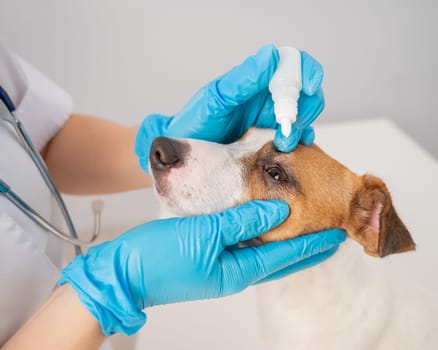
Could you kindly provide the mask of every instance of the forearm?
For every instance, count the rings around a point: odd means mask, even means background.
[[[76,349],[81,349],[85,350],[98,349],[105,339],[98,322],[81,303],[75,291],[71,288],[68,283],[56,289],[51,296],[31,318],[5,345],[2,350],[51,349],[63,350]]]
[[[122,126],[103,119],[88,116],[72,115],[64,126],[52,140],[43,152],[43,156],[50,173],[61,192],[73,194],[102,194],[132,190],[150,186],[151,181],[148,175],[140,169],[134,150],[134,143],[137,128]]]

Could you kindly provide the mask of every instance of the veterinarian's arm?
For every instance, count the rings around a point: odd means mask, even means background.
[[[238,248],[235,244],[258,236],[278,225],[288,217],[289,211],[288,205],[283,201],[253,201],[215,214],[153,221],[136,227],[112,241],[90,248],[85,255],[78,256],[62,271],[60,284],[70,284],[76,291],[84,304],[100,323],[104,334],[109,335],[116,333],[133,334],[146,323],[146,315],[143,310],[153,306],[186,301],[221,297],[240,292],[248,286],[285,275],[318,263],[332,255],[346,235],[340,230],[329,230],[296,238],[290,241],[276,242],[257,247]]]
[[[127,127],[105,120],[90,116],[72,115],[63,127],[42,152],[50,173],[60,190],[65,193],[78,194],[110,193],[137,189],[150,186],[151,181],[148,175],[144,173],[138,165],[138,161],[134,153],[134,144],[137,127]]]
[[[270,243],[259,247],[238,248],[235,244],[258,236],[272,229],[284,221],[289,213],[288,205],[284,202],[272,200],[249,202],[222,212],[208,215],[152,221],[134,228],[115,239],[90,248],[85,255],[78,255],[62,272],[59,286],[48,300],[8,342],[2,350],[21,349],[97,349],[106,336],[116,333],[133,334],[145,324],[146,316],[143,310],[152,306],[187,301],[221,297],[240,292],[248,286],[284,276],[316,264],[332,255],[346,236],[341,230],[330,230],[303,236],[287,241]]]
[[[1,350],[10,350],[44,349],[49,350],[53,349],[62,350],[78,349],[87,350],[98,349],[105,338],[101,330],[99,322],[93,317],[80,301],[76,293],[69,285],[65,285],[56,289],[46,302],[31,318],[8,342]]]

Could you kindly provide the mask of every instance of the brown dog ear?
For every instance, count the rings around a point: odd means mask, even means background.
[[[365,251],[368,255],[383,257],[390,254],[403,252],[411,250],[415,250],[415,244],[410,234],[398,216],[392,204],[391,197],[384,183],[379,179],[370,175],[366,175],[361,178],[362,182],[351,203],[349,225],[350,226],[348,230],[353,239],[354,239],[364,246]]]

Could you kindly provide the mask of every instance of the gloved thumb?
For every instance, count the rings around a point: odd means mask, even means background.
[[[148,116],[144,119],[137,132],[135,143],[135,153],[138,157],[140,166],[146,173],[150,174],[149,161],[149,156],[152,144],[152,143],[156,137],[163,136],[170,122],[172,121],[173,117],[169,117],[157,114],[153,114]]]
[[[346,235],[342,230],[336,229],[301,236],[287,241],[275,242],[266,244],[259,247],[249,247],[226,252],[222,258],[224,269],[227,269],[226,273],[233,274],[225,282],[232,283],[231,290],[235,289],[240,290],[246,286],[257,282],[264,279],[273,274],[283,270],[313,256],[333,249],[346,239]]]
[[[272,229],[282,223],[289,216],[289,208],[286,202],[278,200],[255,200],[233,208],[228,209],[220,213],[216,213],[211,215],[206,215],[202,218],[209,221],[203,224],[204,227],[210,227],[210,229],[205,229],[206,234],[210,235],[212,231],[217,231],[224,248],[227,246],[232,246],[244,241],[254,238]]]

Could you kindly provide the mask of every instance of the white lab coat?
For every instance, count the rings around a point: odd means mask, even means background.
[[[0,347],[26,321],[49,295],[57,282],[62,261],[62,243],[57,239],[49,235],[26,216],[4,197],[0,195]],[[72,111],[72,103],[69,95],[20,58],[0,46],[0,84],[10,96],[16,107],[16,114],[22,121],[37,149],[41,149],[56,133],[63,125]],[[62,222],[61,217],[52,201],[50,193],[33,162],[17,141],[15,134],[7,124],[0,122],[0,177],[20,196],[47,219],[57,226]]]

